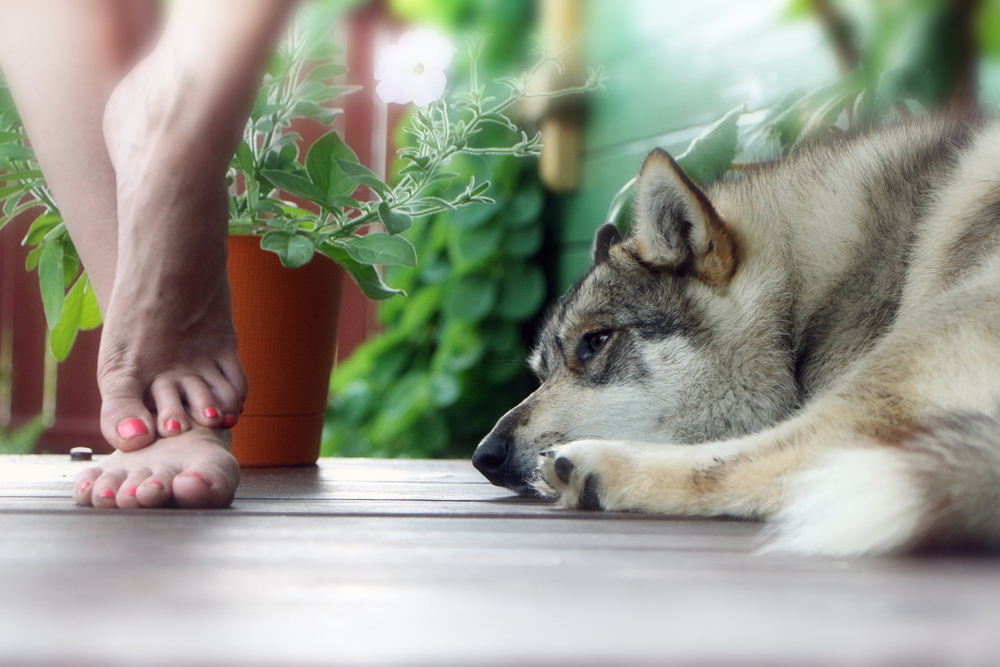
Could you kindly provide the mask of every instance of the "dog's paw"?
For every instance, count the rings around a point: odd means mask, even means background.
[[[608,506],[606,490],[608,484],[614,482],[612,459],[616,458],[616,442],[596,440],[585,440],[554,447],[541,454],[533,486],[541,495],[557,500],[561,508],[595,510],[616,509]]]

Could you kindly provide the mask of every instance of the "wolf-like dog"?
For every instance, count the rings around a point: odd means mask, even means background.
[[[653,150],[646,158],[635,186],[633,231],[626,239],[610,224],[596,233],[592,268],[555,307],[529,360],[542,385],[503,417],[477,448],[472,462],[491,482],[527,495],[537,490],[565,507],[691,515],[720,515],[773,521],[773,546],[802,553],[845,555],[959,547],[1000,547],[1000,121],[978,117],[926,119],[836,136],[698,188],[665,151]]]

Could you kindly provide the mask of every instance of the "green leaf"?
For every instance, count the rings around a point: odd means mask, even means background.
[[[383,202],[378,205],[377,209],[378,217],[390,234],[397,234],[407,230],[412,224],[412,218],[407,214],[392,210],[387,202]]]
[[[0,161],[21,160],[31,160],[35,157],[32,148],[18,144],[9,143],[7,144],[0,144]]]
[[[87,281],[85,277],[80,277],[66,295],[59,320],[51,329],[49,339],[50,348],[55,358],[61,362],[65,360],[72,348],[78,333],[81,316],[84,292],[84,287]]]
[[[513,259],[527,259],[535,256],[540,250],[543,239],[543,228],[541,224],[537,224],[526,227],[511,230],[503,244],[503,253]]]
[[[339,108],[327,108],[314,101],[308,100],[300,100],[293,108],[291,114],[294,117],[310,118],[324,125],[330,125],[337,117],[343,113],[343,110]]]
[[[0,174],[0,181],[34,181],[42,178],[42,172],[39,170],[25,170],[22,171]]]
[[[26,135],[14,132],[0,132],[0,144],[5,144],[26,139]]]
[[[379,274],[373,266],[358,262],[351,257],[345,247],[332,244],[325,244],[319,249],[325,254],[336,262],[347,271],[366,296],[375,300],[383,300],[399,294],[406,294],[402,290],[391,288],[386,285]]]
[[[252,150],[246,141],[242,141],[236,151],[236,160],[240,168],[247,177],[254,178],[254,159]]]
[[[349,85],[341,85],[339,86],[331,86],[327,88],[326,95],[327,99],[333,99],[344,96],[350,95],[363,89],[363,86]]]
[[[541,213],[544,202],[543,192],[539,186],[535,185],[522,188],[514,195],[504,213],[505,220],[514,227],[523,227],[537,220]],[[486,191],[481,186],[474,189],[472,195],[477,196]]]
[[[336,132],[329,132],[317,140],[310,148],[306,156],[305,165],[310,180],[317,189],[328,197],[343,195],[350,195],[356,187],[354,182],[350,180],[336,162],[334,158],[356,163],[358,159],[354,152],[345,144]]]
[[[70,252],[72,246],[68,247],[64,246],[64,256],[63,260],[64,276],[64,287],[68,287],[73,284],[79,272],[81,262],[75,254]]]
[[[452,374],[439,373],[433,375],[430,379],[430,387],[435,407],[440,408],[444,408],[452,405],[458,401],[461,396],[461,384]]]
[[[277,84],[275,81],[268,81],[263,84],[256,94],[252,110],[250,116],[251,120],[257,120],[262,114],[263,110],[269,101],[270,94]]]
[[[0,427],[0,454],[11,455],[31,454],[40,436],[46,429],[44,415],[39,414],[17,429],[9,430]]]
[[[535,264],[525,264],[518,267],[511,267],[506,274],[501,288],[496,308],[496,314],[507,320],[517,322],[524,320],[534,315],[544,300],[546,283],[543,271]]]
[[[731,165],[736,155],[738,142],[737,125],[738,119],[744,112],[744,107],[740,106],[730,111],[718,121],[707,128],[700,136],[693,140],[685,152],[676,158],[677,163],[691,179],[700,184],[707,184],[725,172]]]
[[[464,206],[454,211],[448,212],[448,220],[457,228],[463,230],[470,230],[480,226],[489,220],[500,211],[506,202],[501,203]]]
[[[415,267],[417,258],[416,251],[412,243],[404,237],[383,233],[370,233],[364,236],[351,236],[343,241],[351,257],[362,264],[397,265],[409,267]]]
[[[472,264],[480,262],[494,256],[501,243],[505,231],[502,225],[494,223],[466,231],[460,231],[453,228],[449,237],[449,247],[455,257],[464,262]]]
[[[384,199],[392,191],[390,187],[383,182],[374,172],[359,163],[341,159],[341,158],[334,156],[334,159],[339,167],[350,179],[356,183],[367,186],[376,192]]]
[[[23,194],[30,186],[27,184],[19,184],[15,185],[0,187],[0,199],[4,199],[18,193]]]
[[[347,66],[337,63],[325,63],[311,68],[305,78],[306,81],[316,81],[332,79],[347,72]]]
[[[444,298],[444,313],[450,318],[473,321],[482,319],[492,310],[497,300],[498,286],[496,282],[483,276],[474,275],[460,278],[451,282],[446,286]]]
[[[264,170],[260,173],[271,183],[278,188],[294,196],[300,197],[321,205],[328,206],[326,195],[307,179],[297,175],[282,171],[274,170]]]
[[[360,210],[362,206],[360,202],[352,197],[348,196],[337,196],[330,199],[333,205],[339,209],[342,208],[352,208]]]
[[[38,270],[40,291],[47,323],[50,330],[56,325],[62,312],[65,295],[63,258],[64,252],[62,242],[50,242],[45,244],[44,249],[39,259]]]
[[[45,248],[45,245],[38,245],[29,252],[25,260],[25,265],[26,271],[33,271],[37,266],[41,255]]]
[[[81,276],[80,280],[86,280],[82,302],[79,326],[80,330],[90,330],[96,328],[101,325],[103,321],[93,287],[87,278],[86,272]]]
[[[61,223],[61,218],[57,215],[53,213],[48,213],[39,216],[33,221],[25,237],[22,241],[22,246],[27,245],[36,245],[40,243],[49,232]]]
[[[284,231],[270,231],[261,238],[261,248],[277,254],[281,260],[283,266],[290,268],[298,268],[310,262],[315,252],[315,246],[309,238]]]

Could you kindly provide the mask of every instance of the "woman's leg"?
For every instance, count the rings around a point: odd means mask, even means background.
[[[103,119],[108,152],[117,173],[118,257],[116,278],[107,313],[98,371],[104,402],[101,421],[110,440],[121,424],[146,417],[143,399],[148,395],[158,410],[160,435],[170,419],[187,429],[188,419],[205,427],[231,427],[236,423],[248,388],[238,357],[225,267],[228,208],[225,174],[239,141],[268,58],[291,4],[282,0],[174,0],[162,38],[150,54],[131,71],[112,93]],[[129,451],[147,444],[136,438],[118,446]]]
[[[132,418],[153,424],[144,400],[160,376],[176,377],[178,366],[192,371],[188,352],[213,346],[197,337],[213,335],[212,326],[197,325],[207,318],[223,329],[230,318],[224,268],[225,245],[211,240],[225,233],[223,210],[193,206],[188,202],[218,201],[227,159],[220,156],[238,137],[247,109],[239,94],[252,96],[270,43],[290,3],[215,0],[199,9],[196,2],[174,1],[169,41],[163,38],[140,69],[119,85],[121,76],[157,29],[154,1],[102,0],[69,3],[41,0],[0,4],[0,59],[35,149],[87,269],[106,320],[101,355],[140,362],[105,370],[101,387],[107,403],[135,410],[107,426],[108,409],[103,424],[110,441],[121,446],[115,426]],[[78,502],[103,507],[159,506],[173,499],[183,506],[216,506],[230,503],[240,474],[228,448],[228,434],[194,425],[191,430],[133,452],[119,451],[79,476],[73,491]],[[146,81],[139,74],[154,78],[163,74],[148,64],[165,62],[196,69],[186,74],[205,84],[208,72],[222,101],[208,93],[194,100],[201,123],[183,123],[154,105],[181,97],[184,91],[169,88],[189,84],[191,79]],[[176,296],[192,292],[190,279],[205,280],[197,268],[176,260],[201,242],[214,249],[217,267],[201,290],[214,298],[197,297],[188,307]],[[116,109],[120,114],[153,115],[160,136],[144,137],[123,127],[108,127]],[[150,283],[155,300],[129,302],[138,282]],[[178,178],[178,172],[204,167],[206,180]],[[183,350],[162,341],[179,333],[188,337]],[[114,154],[126,188],[119,188],[108,152]],[[197,69],[198,58],[216,56],[211,68]],[[119,228],[117,209],[120,201],[130,214]],[[154,434],[138,434],[130,445],[142,447]],[[225,38],[193,42],[213,29]],[[118,106],[106,110],[106,103],[117,85]],[[233,67],[230,81],[217,83],[224,67]],[[145,166],[151,180],[140,186],[139,169]],[[136,262],[151,261],[152,280]],[[155,206],[154,217],[143,217],[142,206]],[[173,57],[183,43],[187,60]],[[189,328],[177,327],[178,309]],[[150,258],[141,251],[153,249],[161,255]],[[165,150],[164,137],[178,140]],[[206,305],[218,307],[222,313],[206,311]],[[243,16],[229,22],[226,12]],[[159,430],[170,430],[161,416]],[[163,276],[165,263],[175,272]],[[33,48],[44,40],[46,49]]]

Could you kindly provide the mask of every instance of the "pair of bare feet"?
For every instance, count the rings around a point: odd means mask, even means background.
[[[100,507],[155,507],[173,503],[186,507],[218,507],[232,502],[240,471],[229,449],[228,429],[239,419],[248,386],[238,356],[226,272],[228,201],[225,177],[272,51],[296,0],[94,0],[68,3],[61,0],[33,0],[29,3],[0,2],[0,63],[35,153],[92,284],[105,321],[99,357],[98,381],[103,401],[101,424],[103,435],[118,451],[77,477],[73,494],[78,503]]]
[[[247,381],[237,355],[226,272],[228,197],[224,178],[232,143],[206,135],[213,130],[213,103],[201,103],[170,50],[156,50],[139,64],[114,88],[104,115],[104,136],[117,183],[118,253],[113,287],[107,307],[99,356],[98,379],[103,401],[101,420],[103,434],[119,451],[79,475],[73,487],[76,502],[100,508],[141,508],[175,504],[182,507],[222,507],[231,503],[239,478],[239,468],[229,449],[228,431],[238,420],[247,392]]]

